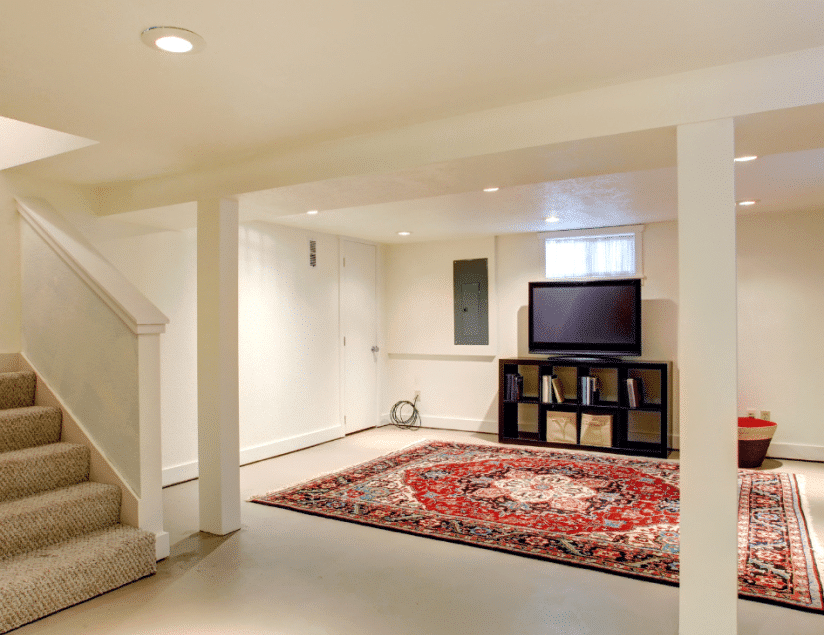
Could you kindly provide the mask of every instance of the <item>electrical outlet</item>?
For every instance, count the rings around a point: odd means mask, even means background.
[[[752,408],[748,408],[747,411],[747,416],[751,418],[755,418],[756,416],[756,409]]]
[[[769,410],[761,410],[760,413],[760,419],[767,421],[771,421],[771,414]]]

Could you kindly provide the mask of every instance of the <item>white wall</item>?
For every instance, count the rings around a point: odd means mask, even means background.
[[[188,465],[197,461],[197,402],[196,229],[182,231],[160,231],[101,241],[95,246],[111,262],[170,319],[165,333],[160,336],[161,366],[161,405],[162,465],[164,469],[164,481],[176,472],[175,467]]]
[[[240,442],[243,462],[264,458],[343,436],[340,420],[339,313],[339,239],[335,236],[319,234],[262,223],[241,225],[239,258],[240,342]],[[317,242],[317,267],[309,265],[309,238]]]
[[[20,233],[19,226],[20,220],[14,199],[15,193],[4,175],[0,172],[0,353],[20,353],[21,300],[20,291]]]
[[[770,454],[778,457],[824,460],[824,429],[818,416],[818,387],[824,383],[824,338],[820,337],[820,317],[824,308],[824,254],[824,212],[739,216],[738,223],[739,302],[739,409],[742,416],[748,407],[770,410],[779,425]],[[411,399],[416,389],[421,390],[420,407],[423,425],[495,432],[497,416],[497,359],[464,357],[444,352],[439,355],[389,355],[383,412],[399,399]],[[647,224],[644,234],[643,359],[673,361],[673,404],[679,404],[677,349],[678,293],[678,256],[677,223],[673,222]],[[497,236],[495,250],[498,336],[497,357],[527,356],[527,282],[544,279],[543,244],[534,233]],[[400,285],[404,279],[414,280],[414,294],[420,301],[388,306],[390,324],[403,320],[411,324],[429,323],[440,331],[432,339],[437,343],[452,334],[451,286],[449,305],[425,300],[445,294],[444,281],[430,275],[415,278],[423,262],[446,262],[464,255],[469,242],[455,241],[387,247],[387,285]],[[676,406],[673,411],[674,444],[677,448],[680,424]],[[431,314],[437,309],[443,312],[439,317]]]
[[[388,261],[386,281],[387,345],[389,354],[446,355],[494,355],[497,348],[497,316],[493,308],[496,301],[496,269],[495,238],[491,236],[457,241],[437,241],[389,246],[391,257]],[[488,345],[458,345],[454,344],[453,279],[453,261],[487,258],[490,316]]]
[[[490,432],[497,429],[496,396],[488,387],[497,383],[497,366],[494,360],[498,348],[496,258],[495,237],[487,237],[458,241],[428,242],[386,246],[385,284],[387,335],[386,387],[383,393],[382,412],[387,413],[395,402],[402,400],[413,401],[415,391],[420,389],[421,397],[418,403],[424,426],[471,430],[483,429]],[[454,344],[453,279],[453,260],[487,258],[489,282],[489,345],[458,346]],[[460,384],[453,390],[457,378]]]
[[[27,223],[22,223],[22,349],[32,364],[104,452],[109,461],[137,495],[141,497],[140,436],[140,420],[138,382],[138,341],[134,333]]]
[[[241,224],[239,235],[239,277],[240,433],[241,463],[247,463],[343,436],[340,420],[340,375],[338,349],[339,238],[261,223]],[[97,248],[171,319],[165,334],[161,335],[163,448],[164,485],[197,477],[197,412],[196,229],[183,231],[161,231],[98,241]],[[309,238],[317,240],[317,267],[309,267]]]
[[[754,215],[739,217],[737,229],[739,317],[738,321],[739,359],[739,412],[743,415],[748,407],[771,411],[771,417],[778,425],[769,453],[774,456],[824,461],[824,429],[821,412],[821,398],[824,381],[824,337],[822,333],[822,316],[824,312],[824,210],[812,212]]]

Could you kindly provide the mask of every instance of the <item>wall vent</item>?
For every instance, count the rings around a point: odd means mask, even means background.
[[[311,267],[316,267],[316,240],[309,240],[309,263]]]

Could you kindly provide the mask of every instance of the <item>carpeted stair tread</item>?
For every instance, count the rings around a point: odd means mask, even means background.
[[[4,409],[19,408],[34,405],[36,381],[35,373],[28,371],[23,371],[19,372],[12,372],[0,373],[0,409]]]
[[[90,452],[86,446],[68,443],[55,443],[0,454],[0,502],[12,500],[51,490],[70,486],[89,480]]]
[[[124,525],[115,526],[73,538],[67,541],[0,561],[0,634],[17,627],[154,573],[156,569],[154,534]]]
[[[0,410],[0,452],[6,452],[58,442],[60,438],[62,422],[62,413],[58,408],[42,406],[30,406],[19,408]]]
[[[112,526],[119,522],[121,492],[117,486],[87,482],[23,498],[0,503],[0,558],[5,558],[67,540],[81,534]]]

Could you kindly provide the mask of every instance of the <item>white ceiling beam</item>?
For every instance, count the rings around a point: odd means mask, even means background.
[[[295,184],[361,174],[375,174],[464,158],[712,120],[824,103],[824,84],[812,81],[824,66],[824,46],[803,51],[607,87],[407,126],[386,132],[350,137],[254,157],[242,162],[176,176],[164,176],[88,190],[97,202],[99,214],[104,215],[190,201],[198,198],[226,196]]]

